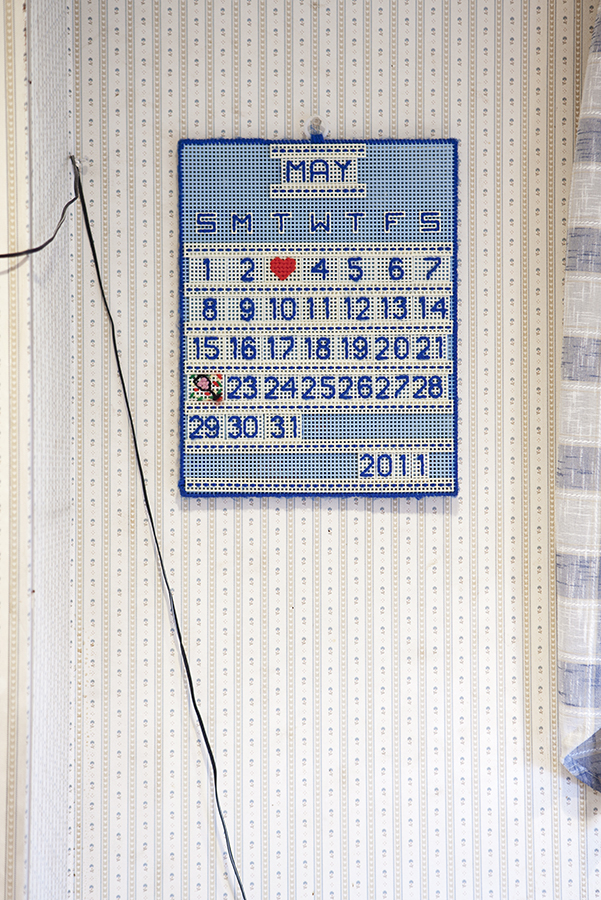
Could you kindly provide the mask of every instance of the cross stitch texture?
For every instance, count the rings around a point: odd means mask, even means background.
[[[457,148],[455,141],[185,141],[179,144],[180,185],[181,393],[181,490],[184,495],[297,494],[453,495],[457,490],[456,283]]]

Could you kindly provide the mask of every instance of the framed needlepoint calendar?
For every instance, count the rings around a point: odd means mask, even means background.
[[[454,140],[307,141],[219,140],[182,140],[179,146],[180,210],[181,404],[181,492],[188,496],[257,494],[452,495],[457,492],[457,295],[457,146]]]

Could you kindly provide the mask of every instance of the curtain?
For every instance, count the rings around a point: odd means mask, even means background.
[[[558,682],[562,762],[570,772],[596,790],[601,790],[601,3],[598,9],[588,59],[576,144],[568,223],[563,340],[559,398],[560,406],[558,437],[556,551],[558,631]]]

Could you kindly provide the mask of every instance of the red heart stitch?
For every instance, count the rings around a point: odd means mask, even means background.
[[[296,268],[296,260],[292,258],[283,259],[276,257],[270,261],[270,268],[279,280],[285,280]]]

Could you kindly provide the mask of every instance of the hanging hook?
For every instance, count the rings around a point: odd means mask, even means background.
[[[305,123],[302,131],[308,140],[317,141],[324,141],[331,132],[331,128],[328,121],[323,117],[317,114],[310,117]]]

